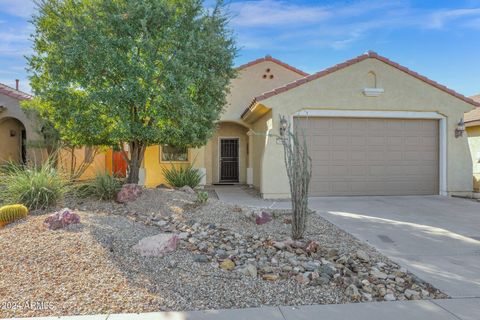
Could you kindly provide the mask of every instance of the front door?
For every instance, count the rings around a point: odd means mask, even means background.
[[[221,138],[220,141],[220,182],[239,182],[239,138]]]

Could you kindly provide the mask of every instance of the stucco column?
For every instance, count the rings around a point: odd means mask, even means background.
[[[253,185],[253,162],[254,156],[253,154],[254,132],[250,131],[247,132],[248,140],[248,155],[247,174],[247,184],[251,186]]]
[[[198,169],[202,174],[203,175],[200,184],[200,186],[205,186],[206,184],[206,175],[205,154],[205,146],[201,146],[203,147],[193,149],[192,148],[190,154],[191,158],[190,160],[194,168]]]

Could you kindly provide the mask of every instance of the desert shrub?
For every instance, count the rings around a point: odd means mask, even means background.
[[[208,192],[204,191],[199,191],[197,194],[197,202],[202,203],[206,203],[208,199],[209,195],[208,196]]]
[[[1,171],[0,188],[2,191],[2,198],[5,203],[17,203],[25,205],[28,209],[44,209],[56,205],[62,199],[69,189],[69,182],[63,177],[47,162],[43,166],[30,168],[22,166],[9,165],[8,170]]]
[[[0,224],[4,224],[13,222],[20,219],[25,218],[28,214],[28,208],[23,205],[17,204],[13,205],[10,205],[4,206],[0,208]]]
[[[193,164],[189,164],[187,167],[183,167],[177,168],[172,164],[170,169],[166,168],[162,168],[163,174],[169,185],[175,187],[179,188],[184,186],[188,186],[194,188],[199,185],[204,175],[197,169],[193,168]]]
[[[122,186],[122,180],[114,176],[107,173],[98,173],[94,179],[84,182],[78,185],[76,189],[77,193],[80,197],[88,197],[92,196],[102,200],[111,200],[115,199]]]

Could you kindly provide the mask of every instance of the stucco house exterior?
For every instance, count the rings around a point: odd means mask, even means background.
[[[20,105],[21,101],[31,99],[30,95],[19,90],[17,81],[17,89],[0,83],[0,164],[10,161],[21,163],[41,161],[41,151],[34,148],[28,148],[29,142],[40,139],[39,132],[37,129],[37,124],[34,119],[29,118],[25,112],[21,109]]]
[[[375,53],[369,52],[318,73],[310,75],[269,56],[251,62],[238,68],[238,76],[232,83],[227,105],[218,125],[218,130],[203,148],[182,151],[170,146],[152,146],[147,149],[142,169],[142,183],[151,187],[164,183],[160,168],[170,165],[168,160],[175,160],[176,166],[194,161],[194,165],[206,174],[202,184],[233,183],[246,183],[258,189],[264,198],[289,198],[289,187],[283,160],[283,148],[274,135],[279,135],[280,116],[285,116],[294,126],[304,129],[313,163],[313,174],[310,196],[380,195],[428,195],[432,194],[451,195],[466,195],[472,192],[472,166],[467,134],[456,137],[455,132],[465,113],[480,104]]]
[[[480,108],[475,108],[475,109],[465,114],[465,125],[468,136],[468,140],[470,148],[473,167],[473,190],[476,192],[480,192]],[[470,98],[479,103],[480,103],[480,94]]]

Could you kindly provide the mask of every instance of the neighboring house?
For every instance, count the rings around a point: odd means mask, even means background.
[[[434,195],[469,194],[472,190],[472,167],[466,134],[457,138],[455,132],[464,114],[480,104],[385,58],[370,52],[315,74],[309,75],[269,56],[249,63],[238,68],[238,77],[233,81],[227,105],[219,123],[217,131],[203,148],[189,150],[168,146],[147,148],[142,170],[142,184],[152,187],[164,182],[161,171],[172,160],[178,165],[192,162],[206,174],[203,184],[228,183],[246,183],[254,186],[266,198],[289,198],[289,186],[284,164],[283,147],[274,136],[280,133],[280,116],[285,116],[294,125],[305,129],[310,153],[313,160],[313,174],[310,189],[310,196],[381,195]]]
[[[0,165],[10,161],[18,163],[36,162],[41,161],[41,151],[34,148],[27,148],[28,142],[36,141],[40,138],[35,121],[29,118],[25,112],[20,108],[20,101],[31,99],[30,95],[22,91],[18,90],[18,80],[17,82],[16,89],[0,83]]]
[[[465,122],[466,130],[468,134],[468,139],[472,158],[473,166],[473,188],[475,192],[480,192],[480,108],[475,108],[475,109],[465,114]],[[480,94],[470,98],[479,103],[480,103]]]

